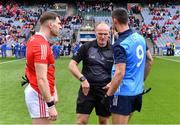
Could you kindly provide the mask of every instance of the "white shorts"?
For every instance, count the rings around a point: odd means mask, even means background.
[[[32,119],[33,118],[40,118],[49,117],[48,110],[48,108],[46,102],[43,100],[42,95],[41,95],[34,90],[30,85],[30,83],[25,89],[24,91],[25,95],[25,100],[29,113]]]

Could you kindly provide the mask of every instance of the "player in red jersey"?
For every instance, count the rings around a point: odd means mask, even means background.
[[[58,35],[61,28],[60,20],[57,14],[52,12],[46,12],[41,16],[40,21],[40,28],[39,32],[32,36],[27,43],[27,47],[26,64],[25,73],[29,81],[29,85],[25,88],[25,99],[28,109],[30,115],[32,119],[32,124],[51,124],[52,121],[56,120],[58,114],[54,104],[58,101],[58,97],[56,87],[54,81],[55,79],[54,74],[55,70],[54,63],[54,58],[53,53],[48,42],[50,38]]]

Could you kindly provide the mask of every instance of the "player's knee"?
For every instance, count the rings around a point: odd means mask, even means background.
[[[101,120],[100,119],[99,124],[105,125],[109,124],[109,120]]]
[[[109,118],[99,118],[99,124],[101,124],[105,125],[109,124]]]
[[[89,121],[85,118],[81,118],[77,119],[77,124],[80,125],[86,125],[88,122]]]
[[[80,125],[86,125],[88,123],[87,120],[84,120],[80,119],[82,120],[77,120],[77,124]]]

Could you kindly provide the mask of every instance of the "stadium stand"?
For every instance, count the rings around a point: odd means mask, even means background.
[[[17,43],[21,45],[25,45],[27,39],[39,29],[39,22],[38,20],[41,14],[45,11],[52,11],[57,12],[60,16],[63,27],[58,37],[50,40],[51,45],[59,45],[63,53],[62,55],[67,55],[65,53],[67,46],[71,46],[79,42],[77,35],[82,26],[88,26],[89,24],[87,20],[91,20],[95,24],[102,21],[106,22],[111,27],[112,25],[111,12],[114,8],[119,7],[123,7],[127,8],[130,14],[129,20],[129,24],[131,28],[137,31],[143,35],[147,40],[149,44],[152,40],[151,46],[156,46],[156,48],[161,48],[165,49],[167,42],[175,43],[177,48],[180,46],[180,20],[179,22],[180,14],[180,5],[157,4],[151,4],[143,6],[143,7],[138,4],[131,3],[123,4],[116,1],[113,2],[109,1],[102,2],[98,1],[94,2],[86,1],[82,1],[72,2],[66,1],[63,3],[55,2],[53,3],[28,6],[21,4],[14,3],[9,2],[5,4],[0,3],[0,46],[7,44],[7,49],[12,51]]]
[[[157,46],[158,47],[165,47],[167,42],[174,43],[177,45],[175,46],[180,46],[180,44],[178,40],[179,38],[180,21],[179,19],[180,17],[179,12],[180,6],[173,6],[175,5],[169,6],[165,6],[158,5],[157,7],[153,5],[149,5],[149,7],[146,7],[142,9],[141,13],[144,20],[145,28],[146,27],[145,29],[147,33],[143,33],[144,35],[145,36],[152,39]],[[141,31],[144,32],[143,30],[144,27],[142,27]]]

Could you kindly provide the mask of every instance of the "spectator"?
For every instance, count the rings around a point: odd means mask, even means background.
[[[3,42],[1,46],[1,48],[2,58],[6,58],[6,54],[7,46],[6,42]]]

